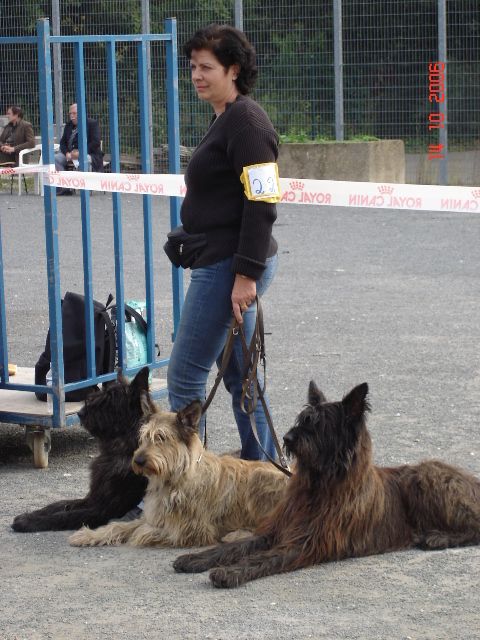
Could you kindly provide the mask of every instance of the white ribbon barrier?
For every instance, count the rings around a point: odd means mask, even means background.
[[[44,175],[44,184],[57,187],[77,189],[86,189],[94,191],[117,192],[144,195],[178,196],[183,197],[186,192],[183,175],[169,174],[133,174],[105,173],[70,171],[50,171]]]
[[[20,167],[0,167],[0,175],[9,175],[24,174],[47,173],[55,169],[54,165],[23,165]]]
[[[480,187],[459,187],[388,183],[354,182],[323,180],[306,180],[290,178],[280,178],[281,195],[280,202],[287,204],[318,205],[340,207],[360,207],[389,209],[464,212],[480,212]],[[44,185],[97,191],[184,197],[186,191],[183,175],[170,174],[136,174],[65,172],[48,171],[44,176]]]

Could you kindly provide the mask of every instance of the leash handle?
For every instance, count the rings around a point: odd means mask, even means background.
[[[264,332],[263,310],[258,296],[256,296],[257,313],[254,331],[249,345],[248,346],[243,328],[233,317],[223,352],[222,361],[212,388],[202,407],[202,414],[204,414],[210,405],[227,368],[233,351],[235,339],[240,338],[244,357],[244,370],[241,401],[241,410],[249,416],[252,431],[258,445],[268,460],[277,468],[288,476],[292,475],[276,434],[271,416],[264,397],[266,386],[266,362]],[[265,450],[261,444],[254,415],[260,398],[261,403],[280,463],[279,465]],[[257,372],[259,360],[261,361],[264,372],[262,389],[258,380]],[[204,437],[204,447],[207,447],[207,429],[205,424]]]
[[[259,447],[270,462],[289,477],[292,475],[278,439],[264,395],[266,387],[266,362],[264,332],[263,310],[257,296],[257,315],[255,327],[250,344],[247,344],[243,327],[239,326],[239,333],[245,360],[245,369],[241,400],[241,410],[249,416],[252,431]],[[259,439],[255,415],[259,398],[261,403],[280,463],[279,464],[266,452]],[[264,380],[263,389],[260,385],[257,374],[258,360],[261,360],[264,371]]]

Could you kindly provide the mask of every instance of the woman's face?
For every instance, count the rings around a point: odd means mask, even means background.
[[[234,81],[237,78],[239,70],[238,65],[232,65],[226,70],[211,51],[203,49],[201,50],[192,50],[190,63],[192,82],[200,99],[210,103],[216,111],[219,110],[223,111],[226,103],[235,99],[239,92]]]
[[[7,111],[7,115],[9,123],[14,123],[18,121],[18,115],[14,114],[11,109],[8,109]]]

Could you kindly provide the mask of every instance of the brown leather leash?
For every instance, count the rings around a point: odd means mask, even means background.
[[[230,326],[228,335],[223,352],[222,361],[212,388],[202,408],[202,413],[206,412],[211,403],[225,372],[231,357],[235,340],[238,336],[241,341],[244,358],[244,367],[241,403],[241,410],[249,416],[252,431],[259,447],[270,462],[288,476],[292,475],[276,434],[273,423],[264,395],[266,387],[266,363],[264,333],[263,311],[258,296],[256,296],[257,312],[255,327],[249,346],[246,340],[243,328],[234,318]],[[280,463],[276,462],[264,449],[259,439],[255,415],[259,399],[262,405],[270,432]],[[264,383],[262,388],[259,382],[257,374],[259,362],[261,362],[263,369],[263,377]],[[204,439],[204,446],[207,447],[207,430],[205,424]]]

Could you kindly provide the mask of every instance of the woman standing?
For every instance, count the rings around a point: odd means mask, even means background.
[[[181,210],[182,227],[189,234],[204,234],[205,244],[194,256],[191,279],[169,365],[167,379],[171,409],[177,411],[196,399],[204,400],[208,375],[215,361],[219,364],[233,313],[238,321],[243,323],[247,341],[252,338],[256,316],[255,296],[264,294],[273,278],[277,263],[277,245],[270,231],[276,218],[275,202],[278,198],[252,194],[253,184],[249,184],[249,167],[259,165],[273,187],[269,193],[278,192],[278,180],[275,163],[278,155],[278,137],[267,115],[256,102],[247,96],[254,85],[257,74],[254,49],[242,32],[232,27],[213,24],[196,32],[183,48],[190,62],[192,82],[199,98],[209,103],[214,112],[209,128],[190,159],[185,176],[187,191]],[[242,444],[241,457],[245,459],[260,459],[264,457],[253,436],[248,416],[240,410],[244,355],[238,338],[223,382],[232,397],[232,405]],[[261,445],[272,458],[275,451],[260,402],[255,415]]]

